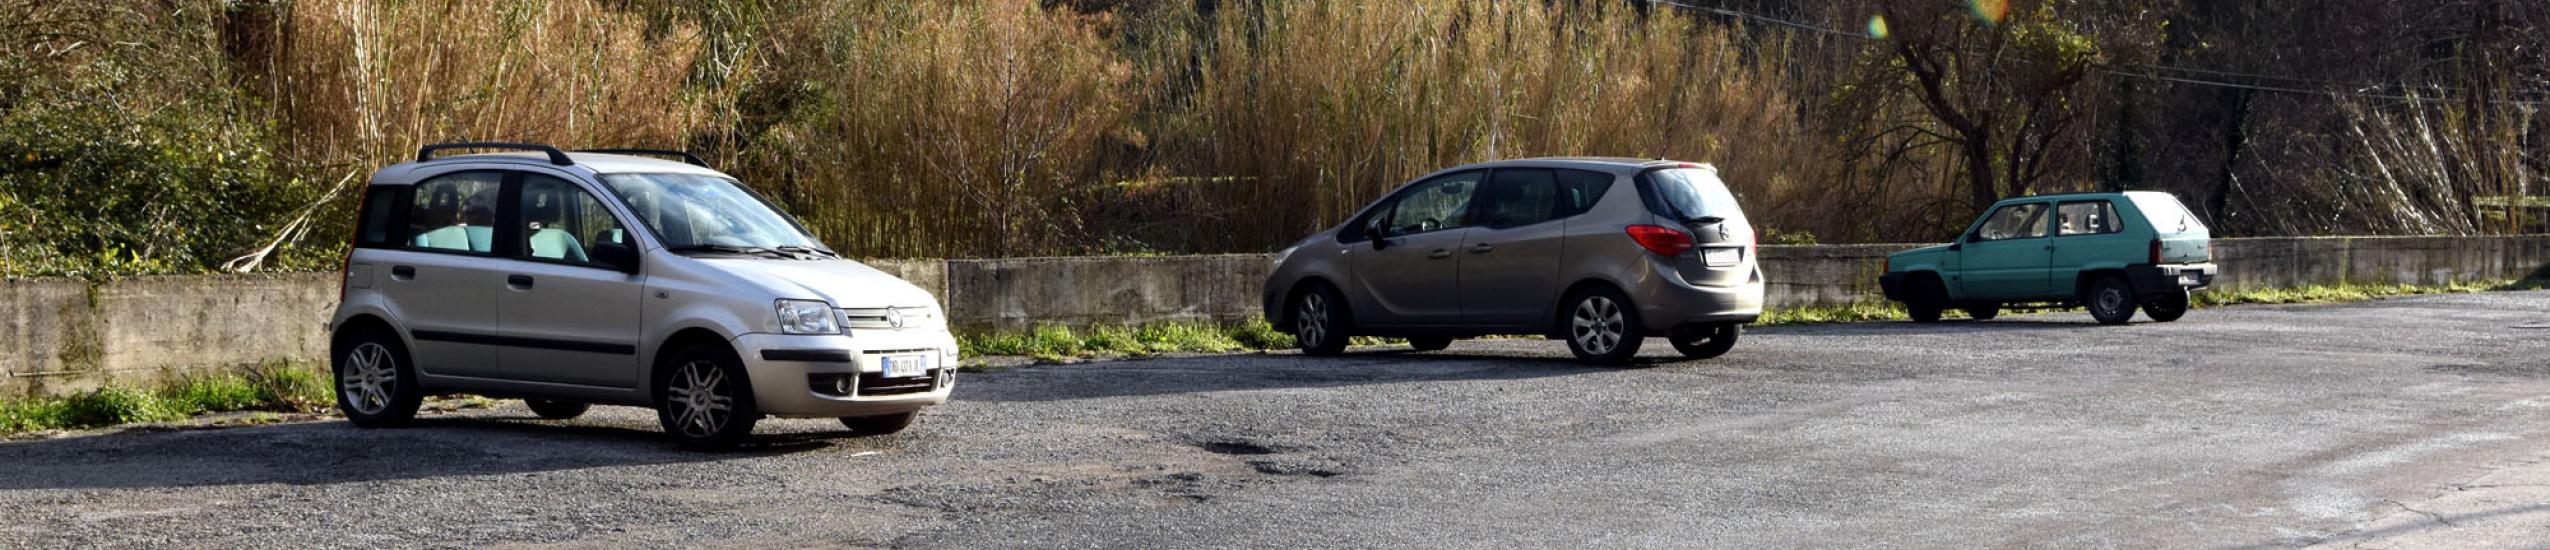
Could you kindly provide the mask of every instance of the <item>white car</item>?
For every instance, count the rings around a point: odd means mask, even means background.
[[[542,418],[571,419],[596,404],[654,407],[666,432],[690,448],[721,448],[742,442],[763,417],[835,417],[859,436],[900,432],[925,408],[947,401],[959,352],[936,298],[904,280],[839,256],[749,188],[684,152],[632,150],[566,152],[546,145],[458,143],[423,147],[416,160],[379,170],[362,196],[358,225],[343,271],[342,299],[331,321],[333,367],[342,412],[359,427],[395,426],[412,418],[424,396],[456,392],[522,398]],[[439,152],[468,149],[525,152],[436,156]]]

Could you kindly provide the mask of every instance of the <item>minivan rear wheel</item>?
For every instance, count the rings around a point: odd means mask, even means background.
[[[2083,297],[2083,301],[2094,318],[2101,324],[2116,325],[2126,324],[2130,321],[2138,306],[2136,297],[2129,283],[2121,277],[2107,276],[2096,280]]]
[[[695,345],[676,355],[659,381],[658,404],[659,419],[665,431],[684,447],[701,450],[718,450],[731,448],[748,438],[761,416],[754,402],[748,379],[732,352],[715,345]]]
[[[590,405],[586,403],[572,401],[539,399],[525,399],[525,406],[540,418],[550,420],[564,420],[577,418],[589,411]]]
[[[1296,294],[1291,307],[1293,322],[1292,333],[1300,350],[1308,356],[1328,356],[1340,354],[1346,349],[1350,336],[1345,330],[1350,318],[1344,299],[1334,289],[1324,285],[1316,285]]]
[[[1625,363],[1635,356],[1643,342],[1642,326],[1632,303],[1619,291],[1609,288],[1595,288],[1578,294],[1567,303],[1564,332],[1570,349],[1580,361],[1593,364],[1613,365]]]
[[[421,404],[422,392],[416,382],[409,354],[400,339],[387,331],[374,329],[352,334],[338,348],[332,368],[336,383],[339,410],[356,426],[366,428],[394,427],[411,421]]]
[[[906,429],[914,423],[920,411],[910,411],[902,413],[884,415],[853,417],[842,417],[838,419],[853,436],[878,436],[894,434]]]
[[[1414,350],[1422,352],[1440,351],[1446,349],[1456,340],[1450,337],[1411,337],[1406,340]]]
[[[1671,336],[1670,341],[1677,351],[1692,359],[1709,359],[1718,357],[1730,352],[1737,342],[1741,333],[1741,325],[1731,323],[1712,326],[1681,332]]]

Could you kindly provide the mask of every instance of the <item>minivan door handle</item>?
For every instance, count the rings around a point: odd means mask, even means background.
[[[409,280],[415,278],[415,269],[411,266],[392,266],[391,273],[394,279],[401,280]]]
[[[1449,258],[1452,254],[1449,249],[1437,249],[1428,254],[1428,259],[1442,259]]]
[[[1493,244],[1481,243],[1472,246],[1469,251],[1472,253],[1488,253],[1493,251],[1496,248]]]
[[[527,290],[533,287],[535,282],[533,277],[526,275],[509,275],[507,279],[507,283],[509,287],[519,290]]]

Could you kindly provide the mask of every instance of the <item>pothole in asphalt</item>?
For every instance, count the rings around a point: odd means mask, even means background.
[[[1280,476],[1306,476],[1323,478],[1336,477],[1345,473],[1322,465],[1288,461],[1266,460],[1249,461],[1250,466],[1259,473]]]
[[[1284,452],[1282,449],[1254,442],[1239,440],[1217,440],[1196,443],[1199,448],[1213,453],[1228,455],[1269,455]]]

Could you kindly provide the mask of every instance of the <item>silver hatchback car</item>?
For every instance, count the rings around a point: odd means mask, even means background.
[[[921,409],[947,401],[959,352],[935,298],[920,287],[829,251],[800,225],[743,185],[685,153],[670,151],[567,152],[538,144],[464,143],[426,146],[415,160],[376,173],[365,192],[343,274],[342,298],[330,325],[340,408],[355,425],[373,427],[403,424],[415,414],[422,396],[456,392],[523,398],[541,418],[571,419],[596,404],[654,407],[665,430],[687,447],[727,447],[748,437],[757,421],[765,416],[837,418],[856,435],[902,431]],[[512,149],[532,152],[437,156],[453,149]],[[636,155],[676,156],[688,162],[669,162]]]
[[[1340,226],[1313,235],[1281,253],[1261,295],[1269,321],[1291,330],[1303,351],[1314,356],[1341,353],[1353,335],[1404,337],[1418,350],[1440,350],[1458,338],[1502,334],[1541,335],[1565,340],[1578,359],[1596,364],[1620,364],[1635,356],[1645,336],[1664,335],[1687,357],[1710,359],[1732,350],[1743,325],[1756,321],[1762,312],[1765,285],[1757,263],[1755,234],[1734,197],[1711,166],[1674,161],[1604,158],[1551,158],[1473,164],[1426,175],[1365,208]]]

